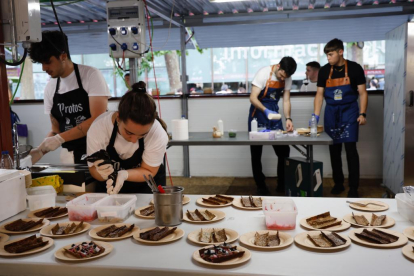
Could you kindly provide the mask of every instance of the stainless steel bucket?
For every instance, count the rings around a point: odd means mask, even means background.
[[[155,223],[159,226],[171,226],[178,225],[182,223],[183,214],[182,203],[182,193],[184,189],[183,187],[173,186],[174,187],[168,186],[169,187],[162,186],[166,193],[158,193],[160,192],[153,193],[155,212]]]

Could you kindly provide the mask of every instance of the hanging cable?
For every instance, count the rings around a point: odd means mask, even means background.
[[[19,61],[15,62],[9,62],[1,57],[0,58],[0,62],[1,62],[7,65],[12,66],[17,66],[23,63],[25,60],[27,56],[27,50],[25,47],[24,50],[23,56]]]
[[[19,77],[17,85],[15,90],[9,103],[10,106],[13,102],[18,89],[21,82],[21,80],[23,73],[24,69],[25,61],[23,61],[22,66]]]
[[[146,0],[143,0],[147,14],[147,20],[148,30],[150,42],[150,46],[152,59],[154,75],[155,84],[158,97],[157,97],[159,109],[159,117],[162,118],[159,90],[158,89],[156,76],[155,67],[154,57],[153,46],[152,41],[153,43],[153,28],[151,33],[151,31],[149,18],[151,18],[151,27],[153,27],[152,20],[152,18],[149,12],[147,5]],[[169,175],[171,186],[174,186],[169,166],[167,151],[165,154],[166,163]]]
[[[63,31],[58,18],[55,7],[53,1],[54,0],[50,0],[51,4],[55,17],[57,21],[58,26],[61,32],[63,33]]]

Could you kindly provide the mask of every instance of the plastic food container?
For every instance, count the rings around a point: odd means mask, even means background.
[[[229,138],[235,138],[237,135],[237,130],[235,129],[230,129],[229,133],[228,131]]]
[[[97,217],[97,211],[96,206],[98,202],[104,198],[108,197],[108,195],[103,193],[89,193],[81,196],[70,201],[66,205],[68,212],[69,220],[72,221],[86,221],[86,222],[95,220]]]
[[[296,225],[296,219],[298,211],[296,205],[292,199],[287,199],[282,198],[280,199],[264,199],[262,207],[263,211],[264,211],[266,224],[267,229],[284,230],[290,230],[295,229]]]
[[[396,194],[395,198],[397,202],[397,209],[400,215],[406,219],[409,220],[414,223],[414,205],[410,203],[409,199],[407,194],[403,193],[398,193],[400,194]]]
[[[128,218],[135,209],[137,199],[135,195],[122,195],[116,194],[118,195],[111,195],[99,201],[96,206],[98,218],[99,221],[104,222],[108,222],[113,223],[122,222]]]
[[[27,194],[27,198],[30,211],[37,210],[43,208],[51,207],[55,207],[56,199],[56,192],[53,186],[47,185],[48,186],[43,186],[28,188],[26,190]]]

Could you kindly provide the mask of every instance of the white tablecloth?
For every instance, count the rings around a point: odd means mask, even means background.
[[[73,263],[66,263],[55,259],[54,252],[62,246],[91,239],[86,233],[67,238],[55,239],[55,245],[43,252],[21,258],[0,258],[0,275],[117,275],[145,275],[319,275],[399,275],[413,275],[414,264],[403,256],[400,248],[383,250],[365,247],[352,243],[348,249],[333,253],[319,253],[305,250],[298,247],[294,244],[284,250],[276,251],[258,251],[251,249],[252,256],[250,261],[240,266],[228,268],[217,268],[201,265],[192,260],[192,253],[200,247],[191,243],[186,239],[189,233],[202,227],[230,228],[237,231],[240,235],[252,231],[265,229],[264,215],[262,211],[245,211],[230,207],[218,208],[226,213],[225,219],[217,223],[200,225],[183,222],[179,227],[185,231],[185,237],[173,243],[161,245],[146,245],[130,239],[113,242],[114,250],[108,255],[98,259],[90,261]],[[329,211],[334,216],[340,218],[352,212],[344,198],[293,198],[298,208],[297,224],[296,229],[286,232],[293,236],[304,231],[299,224],[299,219]],[[400,217],[397,211],[395,199],[379,199],[389,205],[390,209],[382,213],[394,218],[397,224],[389,229],[401,232],[414,224]],[[141,229],[155,226],[154,220],[147,220],[138,218],[133,215],[125,222],[137,224]],[[138,195],[136,208],[148,205],[152,195]],[[188,209],[192,210],[196,208],[195,200],[201,196],[190,194],[191,202],[183,207],[184,212]],[[1,223],[25,217],[30,211],[26,211]],[[65,203],[63,197],[58,197],[59,206]],[[29,235],[15,235],[11,239],[22,238]],[[67,221],[67,217],[62,219],[55,220],[51,223]],[[94,221],[92,227],[100,226],[100,222]],[[346,235],[352,228],[339,233]]]

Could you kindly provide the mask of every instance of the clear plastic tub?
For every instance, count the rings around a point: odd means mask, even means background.
[[[409,220],[414,223],[414,205],[410,203],[410,199],[409,199],[407,194],[403,193],[398,193],[400,194],[396,194],[395,198],[397,202],[397,209],[400,215],[406,219]]]
[[[69,221],[84,221],[86,222],[95,220],[97,217],[97,211],[96,207],[99,201],[109,196],[103,193],[89,193],[83,195],[68,202],[66,206],[68,210]]]
[[[279,199],[271,198],[273,199],[264,199],[262,207],[265,215],[266,225],[267,229],[284,230],[291,230],[295,229],[296,225],[297,208],[293,200],[288,198],[286,199],[283,198]]]
[[[26,189],[27,194],[27,198],[30,211],[37,210],[43,208],[51,207],[55,207],[56,201],[56,192],[53,186],[47,185],[45,186],[41,186],[29,188]]]
[[[116,223],[125,221],[132,213],[135,209],[137,198],[135,195],[121,195],[117,194],[115,195],[111,195],[103,199],[97,203],[96,207],[98,216],[98,220],[102,222]]]

